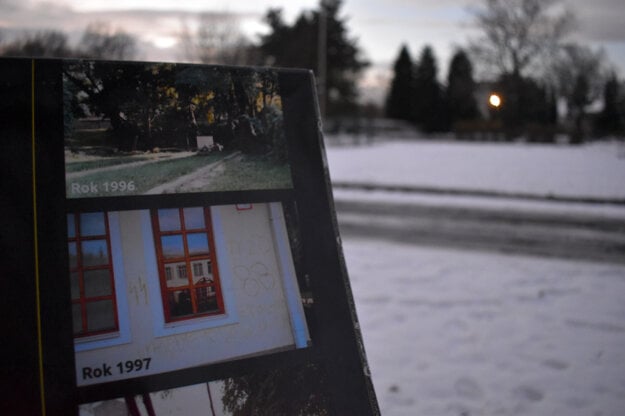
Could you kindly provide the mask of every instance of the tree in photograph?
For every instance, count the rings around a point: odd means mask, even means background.
[[[446,115],[443,103],[443,90],[437,78],[438,74],[437,62],[432,49],[430,46],[425,46],[422,51],[415,70],[414,105],[415,113],[414,120],[424,131],[429,132],[441,131],[445,129],[445,123]]]
[[[172,104],[172,97],[167,93],[173,84],[173,65],[159,65],[127,64],[118,66],[108,65],[100,65],[96,62],[82,61],[68,66],[64,73],[65,81],[73,84],[72,88],[76,90],[75,98],[92,116],[100,116],[109,120],[112,127],[112,138],[119,150],[130,151],[152,149],[154,135],[158,130],[155,125],[156,120],[163,115]]]
[[[473,66],[466,52],[462,50],[457,50],[453,56],[450,64],[447,82],[447,86],[445,100],[449,121],[452,125],[460,121],[476,120],[479,116],[479,112],[475,98],[475,82],[473,76]]]
[[[325,84],[327,95],[327,113],[335,115],[355,109],[357,95],[357,81],[361,72],[368,64],[361,56],[361,52],[356,40],[349,37],[345,19],[339,16],[342,0],[326,0],[319,3],[325,17],[326,37],[326,60],[327,66]],[[259,48],[264,64],[283,67],[307,68],[317,72],[319,63],[318,48],[321,10],[317,10],[302,12],[292,25],[287,24],[284,20],[280,9],[270,9],[265,17],[265,21],[269,27],[269,33],[261,36]]]
[[[136,57],[137,51],[137,42],[135,38],[122,30],[114,30],[107,24],[102,22],[99,22],[88,25],[79,43],[77,52],[82,58],[116,60],[130,60]]]
[[[63,89],[63,115],[64,137],[66,139],[71,139],[74,132],[74,121],[85,116],[85,110],[81,105],[78,99],[79,88],[72,82],[67,82],[67,77],[64,76]]]
[[[189,66],[176,73],[174,84],[179,111],[187,115],[184,123],[188,128],[187,148],[198,134],[213,136],[215,141],[229,149],[235,148],[246,153],[260,153],[270,155],[276,159],[282,160],[286,158],[286,149],[283,135],[281,102],[279,98],[277,76],[273,70],[229,70],[218,67],[207,68],[196,66]]]
[[[7,44],[0,48],[0,55],[4,56],[19,57],[34,57],[57,58],[63,58],[72,57],[76,54],[72,50],[69,45],[67,36],[63,32],[57,31],[43,31],[34,34],[30,34]]]
[[[239,377],[226,379],[224,385],[224,394],[222,398],[223,408],[234,416],[322,416],[330,414],[325,374],[314,364],[306,364],[296,368],[277,368],[269,371],[256,373]]]
[[[399,55],[394,64],[394,73],[389,92],[386,101],[386,116],[393,119],[403,120],[412,122],[415,114],[414,105],[414,65],[410,56],[407,46],[403,45],[400,51]]]
[[[604,52],[600,49],[594,50],[592,48],[575,44],[567,44],[562,47],[555,56],[551,71],[559,93],[566,101],[569,122],[573,124],[571,134],[572,142],[577,143],[583,141],[588,132],[586,113],[587,108],[591,103],[600,98],[606,78],[606,61]]]
[[[612,73],[605,83],[603,90],[603,108],[596,121],[596,131],[602,136],[611,135],[623,137],[625,134],[625,98],[622,93],[621,84],[615,73]]]

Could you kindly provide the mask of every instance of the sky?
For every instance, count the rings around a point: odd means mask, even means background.
[[[160,1],[153,0],[0,0],[0,35],[7,39],[23,30],[61,29],[77,39],[88,23],[105,22],[137,36],[141,42],[140,59],[151,60],[183,61],[187,59],[178,43],[179,37],[185,25],[192,27],[199,14],[204,12],[237,14],[242,32],[253,41],[268,30],[261,19],[269,8],[281,8],[287,21],[293,21],[301,11],[316,8],[319,0],[256,0],[252,1],[194,0]],[[439,64],[439,78],[445,79],[448,63],[455,49],[467,45],[469,39],[476,37],[472,12],[482,4],[482,0],[344,0],[341,15],[346,20],[350,37],[356,39],[363,55],[372,64],[360,83],[373,94],[372,99],[379,99],[390,76],[390,70],[402,44],[406,44],[415,60],[425,45],[432,46]],[[574,11],[578,24],[573,38],[594,48],[602,47],[620,75],[625,76],[625,7],[622,0],[562,0],[560,5]]]

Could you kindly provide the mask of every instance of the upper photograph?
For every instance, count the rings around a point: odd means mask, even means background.
[[[179,193],[290,189],[292,183],[283,123],[282,101],[276,71],[269,70],[158,63],[115,64],[95,61],[67,61],[63,72],[66,193],[68,198],[82,198]]]

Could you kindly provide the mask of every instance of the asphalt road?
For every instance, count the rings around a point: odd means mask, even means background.
[[[505,210],[494,210],[478,208],[437,207],[408,204],[335,200],[340,231],[344,238],[360,237],[384,239],[410,244],[535,255],[549,257],[625,264],[625,221],[600,217]]]

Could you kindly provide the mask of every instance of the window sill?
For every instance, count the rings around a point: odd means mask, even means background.
[[[222,315],[217,315],[172,322],[159,326],[155,326],[154,330],[155,334],[155,337],[161,337],[208,329],[235,324],[239,322],[236,314],[224,314]]]
[[[130,342],[130,334],[124,335],[120,332],[113,332],[111,333],[103,334],[74,339],[74,348],[75,352],[79,352],[114,346],[125,344]]]

